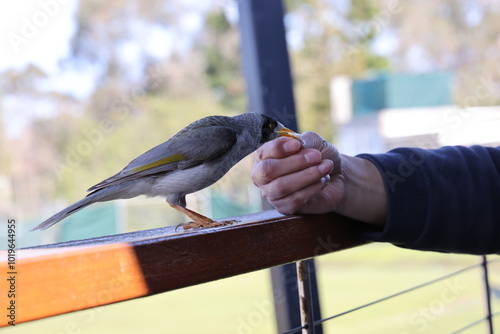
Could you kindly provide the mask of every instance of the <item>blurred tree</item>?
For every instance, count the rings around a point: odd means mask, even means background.
[[[64,145],[73,135],[76,125],[74,111],[79,108],[74,99],[65,95],[45,90],[43,84],[48,75],[34,65],[29,65],[22,69],[12,69],[0,75],[0,86],[3,92],[2,102],[8,101],[8,108],[4,102],[0,124],[8,117],[0,132],[5,132],[8,126],[11,133],[9,138],[5,134],[0,135],[0,150],[2,154],[0,172],[8,173],[13,185],[13,201],[18,202],[23,201],[27,213],[37,214],[37,210],[40,206],[40,199],[54,197],[56,185],[53,162],[59,159],[63,159]],[[57,114],[52,110],[62,110]],[[50,116],[45,116],[43,110]]]
[[[9,175],[11,171],[11,143],[8,139],[5,134],[5,125],[3,119],[3,111],[0,104],[0,175],[4,176],[5,175]]]
[[[75,128],[76,118],[70,113],[61,113],[51,118],[33,118],[30,124],[24,128],[19,136],[8,139],[10,163],[9,174],[13,191],[13,201],[23,207],[22,217],[28,219],[38,216],[43,208],[46,200],[54,198],[59,184],[58,175],[59,161],[65,162],[67,140],[72,137]]]
[[[131,79],[130,60],[124,57],[124,52],[138,52],[136,60],[141,62],[135,66],[145,65],[141,63],[147,58],[149,37],[148,32],[155,28],[175,29],[178,23],[179,13],[182,13],[183,7],[180,1],[171,0],[167,3],[162,0],[152,0],[147,2],[119,0],[113,0],[104,2],[93,0],[84,0],[79,2],[79,8],[77,14],[77,30],[72,41],[72,55],[71,60],[75,61],[99,63],[104,69],[101,80],[118,77],[123,80]]]
[[[205,73],[208,84],[214,94],[223,106],[231,110],[243,111],[245,106],[244,90],[244,86],[240,63],[239,50],[239,33],[236,25],[230,22],[222,9],[214,11],[210,11],[205,14],[205,27],[203,39],[203,51],[205,58]]]
[[[343,74],[354,76],[359,76],[371,70],[388,68],[388,63],[386,59],[373,53],[369,47],[378,32],[372,21],[380,9],[378,1],[368,0],[354,0],[344,9],[340,3],[324,0],[308,0],[302,1],[286,0],[287,19],[293,22],[294,31],[289,31],[289,39],[292,32],[296,42],[291,44],[291,54],[295,83],[295,90],[298,110],[303,130],[315,130],[326,138],[331,139],[334,131],[329,121],[330,117],[329,84],[333,76]]]
[[[14,95],[25,95],[38,96],[43,95],[40,91],[37,85],[40,79],[48,78],[46,73],[45,73],[38,67],[31,64],[20,70],[16,69],[10,69],[4,72],[0,77],[0,88],[3,95],[2,97]]]
[[[17,138],[11,139],[0,133],[0,148],[9,147],[10,164],[4,163],[9,157],[2,157],[0,172],[11,171],[17,180],[26,180],[26,194],[35,193],[51,198],[56,194],[73,199],[80,198],[87,187],[118,171],[135,156],[162,142],[193,120],[211,114],[225,114],[245,110],[244,83],[240,72],[239,39],[236,23],[223,7],[207,9],[180,0],[112,1],[80,0],[77,15],[77,29],[72,41],[71,56],[60,67],[86,70],[91,66],[98,74],[95,89],[86,101],[75,101],[71,97],[52,92],[41,84],[49,75],[32,65],[22,70],[10,70],[0,76],[1,97],[36,102],[47,99],[56,111],[49,117],[32,117],[32,124]],[[301,130],[315,130],[327,138],[332,138],[333,130],[330,123],[329,82],[332,76],[342,74],[361,76],[372,70],[388,69],[390,65],[398,70],[423,71],[441,69],[456,69],[456,98],[463,105],[485,105],[499,102],[500,76],[498,65],[500,26],[499,7],[494,1],[462,0],[410,0],[406,1],[382,0],[331,1],[327,0],[285,0],[287,10],[286,21]],[[383,40],[387,31],[396,36],[396,48],[386,57],[373,52],[373,42]],[[396,4],[397,12],[390,11]]]
[[[57,185],[58,192],[72,199],[80,198],[87,187],[117,172],[136,156],[161,143],[190,122],[207,115],[225,113],[208,89],[206,81],[202,74],[206,63],[202,50],[194,42],[196,34],[186,32],[182,18],[194,14],[184,2],[175,0],[166,2],[157,0],[146,3],[138,1],[111,1],[106,3],[90,0],[81,0],[77,18],[78,28],[72,43],[73,54],[70,63],[75,67],[88,62],[100,67],[102,72],[96,88],[85,105],[85,109],[71,138],[67,140],[67,153],[79,163],[77,168],[62,169],[65,175]],[[150,33],[160,30],[171,51],[159,56],[151,48]],[[169,33],[176,38],[172,41],[168,40]],[[60,168],[67,166],[62,158]]]
[[[422,1],[411,0],[401,4],[402,11],[391,20],[391,27],[398,37],[399,47],[393,57],[394,62],[399,70],[413,71],[432,71],[442,69],[453,70],[456,76],[455,87],[455,98],[457,103],[466,106],[474,106],[498,104],[500,100],[500,71],[498,71],[498,56],[500,52],[500,45],[498,37],[500,33],[500,23],[498,19],[500,12],[500,7],[497,2],[489,1],[461,0]]]

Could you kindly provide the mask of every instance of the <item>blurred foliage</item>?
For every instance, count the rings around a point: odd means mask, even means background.
[[[300,1],[290,0],[285,2],[287,9],[287,14],[300,24],[301,30],[302,48],[291,48],[292,67],[295,80],[295,90],[297,106],[302,131],[307,130],[315,131],[331,141],[335,130],[330,122],[325,122],[325,119],[330,119],[330,101],[329,86],[332,76],[343,74],[358,77],[371,70],[387,69],[389,65],[386,59],[373,53],[369,47],[376,35],[371,27],[368,34],[363,30],[356,29],[356,25],[367,25],[374,17],[378,11],[377,1],[367,0],[355,0],[344,13],[344,17],[339,16],[342,11],[335,2],[323,0],[316,0]]]
[[[391,27],[397,34],[399,38],[399,46],[395,53],[396,69],[400,70],[423,71],[432,71],[442,69],[453,70],[456,77],[454,90],[456,103],[468,107],[473,106],[496,105],[500,104],[500,72],[497,65],[500,52],[499,38],[500,34],[500,7],[498,2],[492,1],[463,0],[419,1],[402,2],[399,14],[393,16]],[[488,94],[480,94],[484,90]]]
[[[208,12],[205,17],[205,27],[204,52],[206,63],[205,72],[208,84],[214,94],[218,99],[222,105],[230,110],[243,110],[245,106],[244,89],[243,79],[241,73],[239,51],[239,39],[237,27],[228,20],[223,10],[219,10],[212,12]]]
[[[160,144],[172,136],[186,125],[195,120],[208,115],[226,113],[222,107],[209,96],[199,96],[193,100],[165,96],[147,95],[136,105],[137,111],[118,115],[110,114],[108,118],[100,119],[87,118],[80,121],[76,128],[76,134],[67,142],[66,159],[70,151],[75,153],[81,158],[78,164],[78,168],[70,168],[62,176],[57,184],[58,193],[73,199],[81,198],[86,188],[118,172],[135,157],[155,146]],[[81,154],[82,143],[90,143],[90,153]],[[109,128],[102,128],[102,122],[110,120]]]
[[[0,167],[0,175],[5,174],[3,175],[7,175],[11,174],[11,163],[12,157],[7,153],[10,151],[8,146],[9,144],[5,134],[5,126],[3,120],[2,114],[2,110],[0,108],[0,162],[1,160]]]
[[[354,22],[365,22],[373,19],[380,11],[380,5],[378,1],[370,0],[351,0],[350,10],[346,16],[349,21]]]
[[[37,206],[40,198],[52,199],[58,197],[73,200],[82,197],[86,188],[118,171],[134,157],[165,140],[195,119],[214,114],[232,114],[245,111],[245,92],[240,63],[240,46],[236,15],[231,15],[231,6],[216,1],[208,6],[194,6],[180,0],[152,0],[147,2],[115,0],[107,1],[81,0],[76,15],[76,31],[72,39],[70,56],[61,63],[61,70],[86,71],[90,68],[96,71],[94,89],[86,99],[81,99],[55,91],[45,84],[53,78],[32,64],[21,70],[11,68],[0,76],[2,123],[0,129],[1,173],[9,175],[15,188],[14,198]],[[287,30],[300,129],[317,131],[327,139],[333,138],[334,128],[330,121],[330,105],[329,82],[334,75],[362,77],[374,71],[428,71],[450,69],[456,72],[455,89],[456,103],[470,106],[499,104],[500,73],[498,65],[500,27],[499,6],[490,1],[372,0],[333,1],[325,0],[285,0]],[[28,123],[15,137],[7,134],[10,124],[6,117],[6,101],[24,102],[10,107],[9,115],[23,114]],[[160,55],[151,52],[151,46],[159,41],[151,38],[158,32],[170,38],[170,51]],[[374,47],[383,40],[387,44],[388,36],[397,42],[383,54]],[[44,114],[32,112],[47,104],[52,112]],[[192,28],[186,22],[199,22],[200,27]]]

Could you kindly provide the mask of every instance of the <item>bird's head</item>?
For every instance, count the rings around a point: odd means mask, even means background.
[[[279,137],[290,137],[296,139],[300,141],[300,134],[297,133],[287,128],[277,121],[270,117],[264,115],[260,115],[262,116],[261,137],[261,144]]]
[[[252,112],[247,112],[233,117],[231,117],[241,130],[244,130],[245,136],[250,136],[247,139],[251,147],[255,150],[261,145],[274,139],[281,137],[290,137],[301,141],[299,134],[287,128],[277,121],[269,116]]]

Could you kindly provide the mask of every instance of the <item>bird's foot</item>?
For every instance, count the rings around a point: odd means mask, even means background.
[[[230,220],[220,221],[208,220],[210,221],[203,220],[203,221],[184,223],[177,225],[176,230],[180,227],[181,227],[185,230],[197,228],[207,228],[223,226],[231,225],[236,222],[238,221],[234,220]]]
[[[182,226],[184,230],[196,228],[206,228],[224,226],[233,224],[236,220],[215,221],[194,211],[178,205],[173,205],[169,203],[173,208],[181,212],[194,221],[187,223],[183,223],[176,226],[175,231]]]

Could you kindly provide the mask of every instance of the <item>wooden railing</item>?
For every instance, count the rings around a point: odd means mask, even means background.
[[[15,324],[168,291],[279,265],[357,246],[365,243],[356,236],[353,221],[335,214],[307,216],[282,216],[273,210],[240,217],[235,225],[207,229],[185,230],[169,227],[74,241],[16,250],[15,259],[15,298],[9,298],[7,293],[0,293],[0,306],[15,302]],[[1,261],[0,266],[3,273],[11,272],[6,261]],[[9,326],[9,317],[0,317],[0,326]],[[0,258],[7,259],[7,252],[1,251]]]

